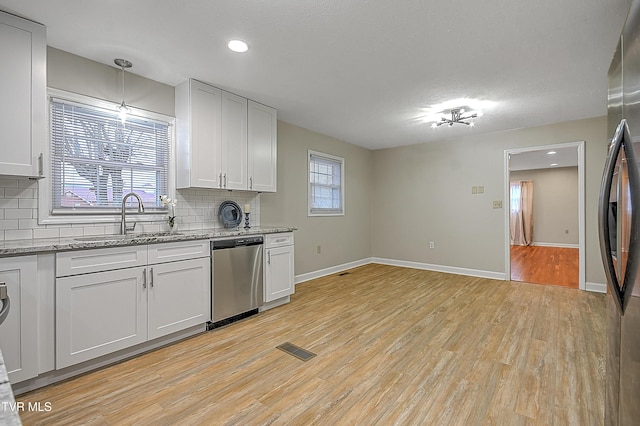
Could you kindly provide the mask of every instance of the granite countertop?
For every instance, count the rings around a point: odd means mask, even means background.
[[[6,370],[2,354],[0,351],[0,425],[13,426],[18,426],[22,425],[18,412],[17,406],[15,405],[15,400]]]
[[[165,232],[121,235],[103,235],[61,238],[51,238],[20,240],[13,240],[0,242],[0,256],[8,256],[37,253],[52,252],[121,246],[138,245],[204,239],[268,234],[294,231],[297,228],[276,226],[270,227],[253,227],[248,230],[242,228],[183,231],[172,233]]]

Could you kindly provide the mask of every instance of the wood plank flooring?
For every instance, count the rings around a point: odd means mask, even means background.
[[[297,425],[598,425],[604,422],[605,295],[564,288],[485,279],[373,264],[353,269],[345,276],[332,275],[297,285],[291,303],[217,330],[211,331],[122,363],[17,397],[20,402],[51,402],[52,412],[23,412],[24,425]],[[287,340],[318,355],[306,363],[275,348]]]
[[[557,285],[577,289],[579,285],[579,249],[575,248],[545,247],[547,246],[511,246],[511,280],[531,283]]]

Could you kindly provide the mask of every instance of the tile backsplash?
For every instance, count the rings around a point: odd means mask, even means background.
[[[87,235],[118,234],[121,223],[94,223],[59,225],[38,225],[38,182],[22,178],[0,177],[0,240],[10,240],[40,238],[73,237]],[[252,192],[205,189],[185,189],[176,191],[177,204],[175,211],[178,231],[209,229],[222,229],[223,225],[218,218],[218,208],[223,201],[230,200],[237,202],[244,211],[244,204],[251,204],[250,226],[255,227],[260,226],[260,194]],[[139,222],[134,232],[154,232],[168,230],[167,220],[151,222]]]

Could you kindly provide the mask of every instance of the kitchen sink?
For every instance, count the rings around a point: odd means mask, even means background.
[[[167,236],[173,236],[184,235],[180,233],[162,232],[153,232],[155,233],[150,233],[128,234],[124,235],[120,234],[108,235],[102,235],[79,237],[75,238],[76,241],[84,241],[88,242],[97,241],[108,241],[129,240],[145,238],[151,238]]]

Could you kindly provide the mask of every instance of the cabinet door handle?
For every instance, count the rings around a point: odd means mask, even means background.
[[[223,187],[222,180],[222,171],[219,175],[219,187],[221,188]]]
[[[227,175],[225,172],[224,177],[224,188],[228,187],[227,186]]]
[[[147,277],[146,268],[144,268],[143,271],[143,288],[146,288],[147,286]]]
[[[269,264],[271,264],[271,251],[268,251],[267,254],[267,259],[268,257],[267,262]]]
[[[150,268],[150,287],[154,287],[154,283],[153,268]]]
[[[38,157],[38,174],[41,178],[43,176],[44,172],[43,167],[44,169],[44,160],[43,153],[40,153]]]
[[[249,189],[252,189],[253,186],[252,175],[249,179]]]
[[[8,293],[7,287],[5,282],[0,282],[0,298],[3,302],[2,309],[0,309],[0,325],[7,318],[10,310],[10,299]]]

